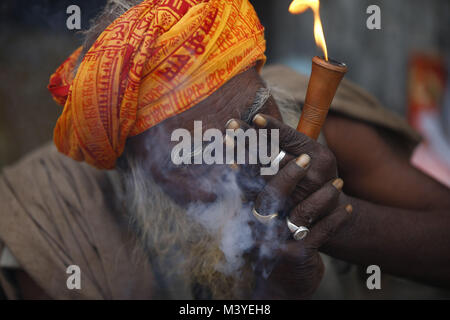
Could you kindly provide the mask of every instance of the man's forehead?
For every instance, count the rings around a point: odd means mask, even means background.
[[[193,125],[194,121],[202,121],[203,128],[213,128],[222,129],[227,121],[231,118],[242,118],[255,104],[259,98],[258,93],[265,89],[265,83],[256,70],[253,68],[236,76],[220,88],[215,91],[206,99],[202,101],[190,109],[183,112],[163,122],[163,124],[168,127],[178,126],[189,130],[193,130]]]

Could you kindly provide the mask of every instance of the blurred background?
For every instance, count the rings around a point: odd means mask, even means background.
[[[450,153],[445,153],[449,145],[450,111],[450,92],[448,88],[447,73],[450,60],[450,1],[446,0],[370,0],[321,0],[321,15],[330,57],[348,64],[349,72],[346,78],[355,82],[377,97],[385,107],[408,118],[411,124],[421,131],[420,110],[431,110],[431,116],[424,123],[428,131],[421,130],[426,137],[429,132],[430,140],[439,135],[439,143],[430,143],[450,165]],[[56,69],[82,42],[82,35],[79,31],[67,30],[67,7],[74,4],[81,8],[81,30],[88,28],[90,20],[98,14],[107,0],[0,0],[0,168],[12,163],[31,150],[52,139],[53,128],[61,109],[52,99],[46,88],[49,77]],[[281,63],[286,64],[305,74],[309,73],[312,56],[321,54],[316,47],[313,35],[313,16],[311,11],[299,16],[289,15],[288,8],[291,0],[251,0],[266,28],[268,63]],[[383,298],[409,298],[426,297],[434,294],[434,289],[427,287],[412,288],[397,296],[384,292]],[[369,30],[366,26],[368,6],[376,4],[381,8],[381,30]],[[367,290],[342,278],[344,285],[348,286],[349,298],[354,297],[354,290]],[[447,292],[440,297],[450,297]],[[361,274],[361,280],[367,275]]]

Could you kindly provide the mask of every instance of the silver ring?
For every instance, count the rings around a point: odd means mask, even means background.
[[[270,223],[270,222],[278,217],[278,213],[276,213],[268,215],[262,215],[257,212],[255,208],[253,208],[252,211],[253,216],[261,223],[266,224]]]
[[[304,240],[309,233],[311,231],[307,228],[302,226],[301,225],[293,235],[294,239],[297,241]]]
[[[310,231],[307,227],[302,226],[298,226],[293,223],[288,219],[290,218],[286,218],[286,220],[288,228],[293,234],[294,239],[298,241],[303,239],[306,238],[306,237]]]
[[[286,218],[287,225],[289,230],[293,233],[295,233],[298,229],[299,227],[290,221],[289,218]]]
[[[285,151],[282,150],[275,158],[272,163],[271,166],[272,167],[278,166],[282,160],[283,160],[286,155]]]

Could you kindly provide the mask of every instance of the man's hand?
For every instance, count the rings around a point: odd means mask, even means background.
[[[273,222],[277,226],[266,226],[266,228],[277,228],[279,237],[266,238],[261,241],[262,246],[268,245],[263,241],[281,241],[281,247],[276,250],[273,255],[277,260],[272,270],[264,270],[272,265],[270,259],[263,260],[259,275],[270,274],[267,279],[260,277],[255,297],[261,298],[302,299],[310,297],[317,288],[322,278],[324,269],[318,250],[325,245],[338,229],[349,219],[352,209],[351,205],[337,207],[343,183],[341,179],[336,179],[327,183],[321,188],[309,196],[290,210],[288,217],[291,222],[297,226],[303,226],[309,228],[310,232],[304,240],[296,241],[289,236],[289,232],[284,221]],[[289,163],[276,175],[272,179],[258,196],[254,206],[258,213],[267,212],[268,205],[272,210],[278,210],[272,204],[277,203],[279,213],[295,186],[306,176],[309,168],[309,156],[303,155]],[[257,227],[259,235],[263,232],[261,225]]]
[[[279,226],[281,230],[280,237],[287,240],[275,254],[278,259],[268,279],[260,279],[257,295],[258,298],[281,299],[303,299],[311,297],[317,288],[323,276],[324,268],[318,250],[328,242],[339,229],[350,217],[352,210],[351,205],[336,207],[342,186],[342,180],[337,179],[328,183],[292,209],[289,215],[289,221],[298,226],[306,226],[311,230],[304,240],[296,241],[286,235],[287,231],[281,221]],[[258,198],[267,196],[267,187]],[[288,164],[281,172],[286,170],[294,165]],[[263,270],[262,275],[271,271]]]
[[[336,179],[336,162],[332,153],[326,148],[272,117],[264,115],[256,115],[253,122],[256,128],[279,129],[280,149],[288,153],[280,165],[281,169],[276,175],[266,179],[266,183],[255,191],[253,183],[246,183],[260,171],[258,166],[243,166],[240,173],[242,185],[248,200],[254,202],[256,211],[262,215],[278,213],[280,218],[267,226],[255,221],[254,231],[259,244],[257,256],[256,273],[258,277],[255,298],[268,298],[301,299],[310,297],[317,288],[323,276],[324,267],[318,251],[347,220],[352,210],[352,206],[338,207],[339,199],[343,184],[342,179]],[[310,232],[304,240],[294,241],[286,223],[287,216],[294,225],[310,228]],[[235,120],[229,123],[228,128],[247,130],[251,126],[241,121]],[[269,247],[270,256],[264,255]]]
[[[316,191],[329,181],[337,178],[337,163],[334,154],[326,147],[313,140],[280,121],[270,116],[262,114],[257,114],[252,121],[256,129],[267,129],[269,134],[274,129],[279,130],[279,148],[287,154],[280,164],[280,169],[295,158],[303,154],[309,155],[313,160],[305,176],[300,183],[296,185],[291,195],[291,199],[288,199],[286,205],[290,208],[304,199],[309,195]],[[256,185],[252,181],[260,175],[260,167],[257,165],[244,165],[238,177],[242,189],[248,200],[254,201],[257,194],[261,191],[262,185]],[[248,124],[240,120],[234,119],[228,122],[228,129],[241,129],[245,131],[251,128]],[[272,179],[271,175],[263,177],[266,181]]]
[[[262,114],[258,114],[253,118],[253,123],[256,128],[269,130],[279,129],[280,149],[286,152],[287,155],[281,165],[281,167],[294,158],[307,153],[313,160],[307,173],[301,183],[297,185],[292,195],[294,204],[304,199],[313,192],[317,190],[330,180],[337,178],[337,163],[334,154],[327,148],[280,121],[270,116]]]

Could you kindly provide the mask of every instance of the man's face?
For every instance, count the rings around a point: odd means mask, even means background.
[[[253,104],[258,90],[266,86],[256,70],[253,68],[240,74],[232,79],[206,99],[187,111],[168,119],[138,136],[130,138],[127,144],[128,152],[133,152],[142,163],[144,170],[150,173],[156,182],[178,203],[182,205],[194,202],[213,202],[216,198],[215,187],[221,184],[231,169],[226,165],[218,165],[197,164],[177,166],[171,160],[172,149],[178,143],[171,141],[172,132],[177,129],[187,129],[194,137],[194,121],[201,121],[203,132],[209,129],[218,129],[224,134],[226,124],[231,118],[240,119],[246,115]],[[260,111],[277,118],[282,119],[274,99],[270,97]]]

